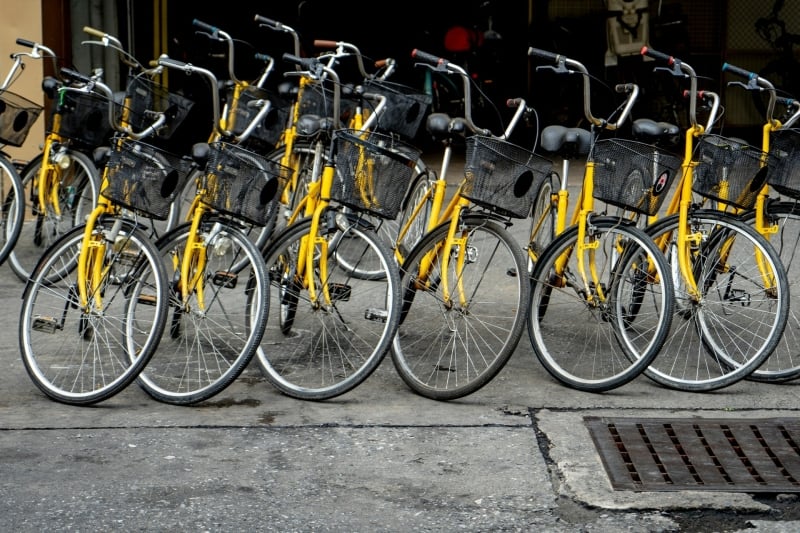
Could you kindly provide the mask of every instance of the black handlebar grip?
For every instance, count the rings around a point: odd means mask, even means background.
[[[530,47],[528,51],[529,56],[537,57],[549,60],[555,63],[559,61],[558,60],[559,54],[554,53],[546,50]]]
[[[753,79],[759,77],[756,73],[736,66],[726,62],[722,67],[722,71],[728,71],[732,73],[748,79]]]
[[[192,22],[193,25],[201,29],[207,30],[209,32],[213,34],[217,33],[218,29],[217,27],[211,25],[201,21],[195,18]]]
[[[440,57],[418,49],[414,49],[411,53],[411,57],[420,61],[434,65],[438,65],[440,64],[444,65],[449,62],[445,59]]]
[[[274,27],[278,27],[279,23],[276,21],[260,15],[256,14],[254,18],[255,22],[261,23]]]
[[[30,48],[35,48],[33,47],[37,44],[35,42],[25,39],[21,38],[17,38],[16,40],[16,44]]]
[[[283,61],[293,64],[298,65],[307,70],[311,70],[319,61],[315,58],[302,58],[290,53],[284,53],[282,56]]]
[[[675,61],[674,57],[655,50],[649,47],[645,46],[640,50],[641,55],[648,56],[665,62],[671,66]]]
[[[272,59],[272,57],[266,54],[259,53],[255,53],[255,59],[266,63],[266,62],[270,62]]]
[[[776,103],[777,103],[784,106],[793,106],[797,100],[795,98],[785,97],[777,97],[776,99]]]
[[[69,80],[76,81],[83,83],[90,83],[91,79],[87,76],[84,75],[79,72],[72,69],[63,66],[60,70],[61,76]]]

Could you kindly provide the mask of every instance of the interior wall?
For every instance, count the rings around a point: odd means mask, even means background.
[[[23,48],[16,44],[16,38],[23,38],[31,41],[42,42],[42,16],[41,3],[28,0],[3,0],[3,13],[13,15],[0,18],[0,34],[4,36],[0,41],[0,74],[5,78],[12,64],[10,54]],[[44,75],[43,61],[35,60],[27,60],[26,68],[13,84],[9,90],[43,106],[44,98],[41,89],[41,82]],[[34,124],[23,146],[19,148],[8,146],[2,148],[13,157],[24,160],[28,160],[39,152],[44,135],[44,111]]]

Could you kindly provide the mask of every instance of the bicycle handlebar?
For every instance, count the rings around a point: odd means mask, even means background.
[[[556,64],[543,66],[562,74],[581,74],[583,78],[583,104],[585,117],[592,125],[611,130],[618,129],[627,119],[639,94],[639,85],[628,83],[615,86],[616,92],[627,94],[624,106],[616,121],[611,123],[611,116],[607,119],[595,117],[591,110],[591,89],[590,76],[587,69],[581,62],[556,53],[536,48],[530,47],[528,51],[529,56],[544,59]]]
[[[20,70],[24,68],[23,57],[29,57],[33,59],[42,59],[46,56],[52,58],[54,72],[58,71],[55,52],[46,46],[36,42],[21,38],[17,38],[15,43],[26,48],[30,48],[31,52],[16,52],[9,55],[13,61],[12,65],[5,79],[0,87],[0,91],[5,90],[11,85],[15,77]]]
[[[690,81],[689,98],[689,120],[693,128],[698,126],[696,113],[697,89],[697,75],[693,68],[688,64],[674,57],[655,50],[650,47],[645,46],[640,51],[641,55],[650,57],[665,63],[670,67],[669,70],[673,76],[683,77],[688,76]],[[709,123],[713,123],[716,117],[711,116]]]
[[[432,68],[444,72],[461,76],[462,81],[464,98],[464,123],[472,132],[481,135],[494,136],[489,129],[481,128],[474,123],[471,115],[472,109],[472,104],[471,85],[469,73],[462,67],[443,58],[427,52],[415,48],[411,53],[411,57],[418,60]]]
[[[334,129],[341,129],[340,112],[341,89],[338,75],[335,70],[324,63],[318,58],[303,58],[293,54],[284,53],[282,57],[285,62],[298,66],[298,73],[319,81],[323,81],[329,77],[333,87],[333,113],[332,117],[334,124]]]
[[[768,80],[761,77],[756,73],[726,62],[722,67],[723,72],[728,72],[737,75],[746,79],[747,83],[739,82],[730,82],[729,85],[738,85],[743,87],[748,90],[765,90],[769,92],[769,101],[767,105],[765,116],[766,120],[770,123],[774,123],[774,111],[777,95],[774,85]]]
[[[114,36],[89,26],[84,26],[83,31],[89,35],[98,39],[98,41],[82,41],[82,44],[93,45],[99,45],[116,50],[122,63],[133,69],[143,69],[142,65],[129,53],[125,50],[120,40]]]
[[[292,36],[294,55],[298,57],[301,55],[299,34],[292,28],[282,23],[266,17],[256,14],[254,18],[255,22],[259,24],[259,27],[265,27],[274,31],[288,33]]]
[[[228,76],[235,84],[240,84],[241,82],[236,76],[234,70],[234,42],[231,36],[226,32],[213,25],[204,22],[193,18],[192,25],[202,30],[208,34],[211,39],[220,41],[226,43],[228,50],[227,56],[228,62]]]

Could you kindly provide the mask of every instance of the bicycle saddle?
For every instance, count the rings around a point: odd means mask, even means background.
[[[541,134],[541,146],[543,150],[550,152],[567,152],[572,155],[588,155],[591,144],[591,133],[587,130],[580,128],[569,128],[558,125],[552,125],[544,128]]]

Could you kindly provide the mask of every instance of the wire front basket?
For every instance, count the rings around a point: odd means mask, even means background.
[[[166,122],[156,133],[156,137],[166,140],[170,138],[188,115],[194,105],[192,101],[178,94],[169,92],[167,88],[146,77],[138,76],[128,82],[125,95],[127,104],[119,107],[121,115],[117,118],[126,122],[134,131],[139,132],[144,130],[156,121],[152,113],[164,113],[166,117]]]
[[[4,144],[19,147],[24,143],[30,129],[37,119],[43,108],[39,105],[15,93],[6,90],[0,92],[0,142]]]
[[[415,167],[421,154],[419,150],[389,135],[378,132],[361,132],[357,130],[338,130],[335,135],[335,176],[330,198],[359,211],[365,211],[384,219],[394,219],[399,212],[406,191],[414,174]]]
[[[109,118],[109,101],[107,97],[96,93],[84,92],[73,89],[62,87],[54,105],[53,112],[61,116],[59,121],[52,121],[52,129],[47,133],[54,133],[62,137],[69,139],[75,143],[77,148],[92,149],[107,144],[112,136],[113,131]]]
[[[716,135],[706,134],[699,138],[696,144],[693,159],[697,162],[693,179],[693,189],[697,194],[743,209],[749,209],[753,207],[759,192],[766,182],[771,167],[774,167],[774,158],[761,150],[742,141]]]
[[[676,175],[680,172],[682,161],[680,157],[647,144],[623,139],[603,139],[596,142],[592,150],[591,158],[594,164],[594,181],[593,196],[597,199],[614,206],[650,216],[657,214]]]
[[[333,117],[333,112],[334,94],[332,89],[325,87],[320,83],[310,83],[303,86],[301,95],[299,98],[299,115],[315,115],[321,117]],[[357,104],[355,100],[340,95],[340,111],[339,115],[341,123],[345,126],[354,117]]]
[[[530,151],[501,139],[478,135],[474,135],[466,139],[465,183],[461,195],[478,205],[495,211],[502,215],[514,218],[525,218],[529,215],[535,189],[534,184],[541,182],[552,169],[552,162]]]
[[[768,183],[778,192],[795,199],[800,199],[800,129],[779,129],[771,132],[770,137],[770,155],[773,160],[774,166],[769,170]]]
[[[394,133],[410,139],[415,137],[424,118],[427,115],[432,102],[432,97],[407,86],[382,80],[369,80],[364,83],[367,92],[372,92],[380,94],[386,97],[386,106],[383,112],[378,118],[376,129]]]
[[[206,171],[205,193],[202,199],[207,204],[219,211],[259,226],[263,226],[268,222],[269,205],[279,197],[288,180],[290,170],[285,167],[237,145],[223,142],[210,143],[210,151]]]
[[[227,129],[237,136],[246,130],[262,108],[250,106],[251,102],[258,100],[269,100],[270,109],[267,114],[244,141],[244,146],[257,151],[261,149],[271,149],[275,147],[287,126],[288,117],[291,110],[291,104],[268,91],[254,86],[248,86],[240,93],[238,101],[228,113],[228,119]],[[231,87],[228,91],[226,97],[229,106],[233,104],[235,87]]]
[[[106,167],[108,185],[101,192],[104,197],[141,215],[159,220],[165,220],[168,216],[171,204],[185,185],[190,173],[191,165],[188,161],[159,149],[137,141],[127,140],[113,149]]]

